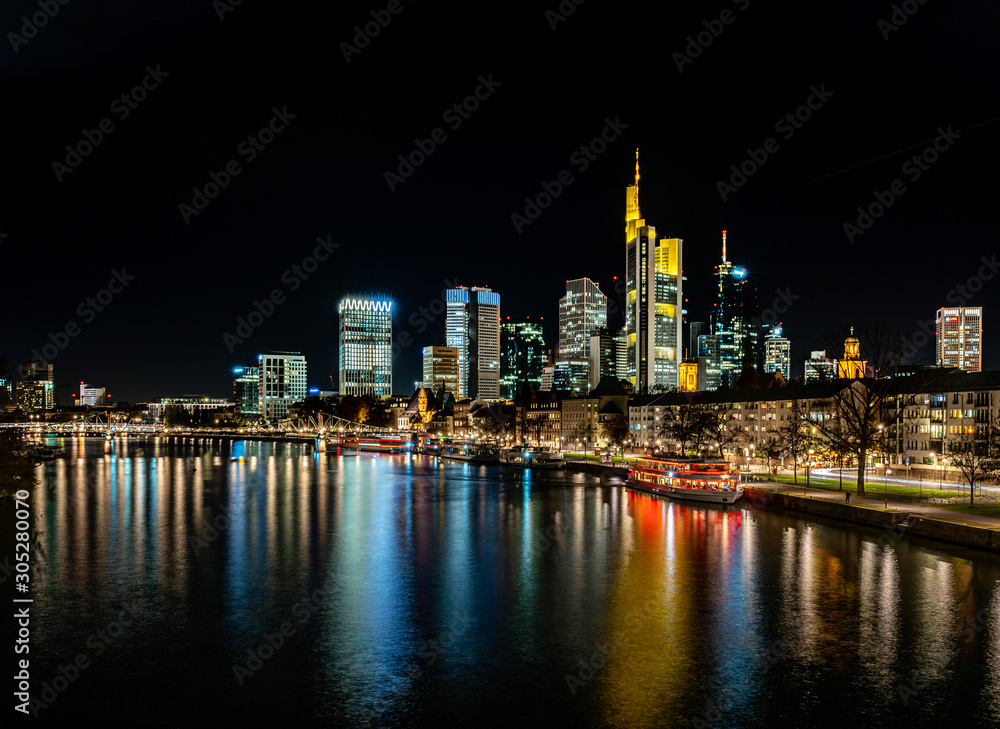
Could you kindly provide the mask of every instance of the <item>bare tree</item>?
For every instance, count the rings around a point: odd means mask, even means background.
[[[797,399],[792,401],[792,405],[789,416],[789,420],[778,429],[778,440],[783,449],[791,453],[793,457],[793,463],[794,483],[797,483],[797,470],[798,458],[803,452],[811,434],[812,425],[808,417],[808,413],[802,401]]]
[[[984,479],[996,477],[1000,472],[1000,418],[985,426],[983,436],[979,435],[975,426],[957,435],[947,438],[947,452],[954,466],[960,470],[970,487],[970,505],[974,503],[974,484]]]
[[[699,452],[706,439],[708,419],[717,419],[715,412],[707,409],[705,405],[688,403],[683,403],[670,409],[661,424],[659,431],[659,436],[679,443],[683,452],[687,453],[687,446],[690,442]]]

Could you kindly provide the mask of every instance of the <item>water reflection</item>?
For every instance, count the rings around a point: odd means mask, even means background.
[[[830,705],[842,708],[838,721],[869,725],[904,720],[918,727],[945,713],[974,725],[1000,721],[1000,618],[996,613],[1000,567],[992,555],[905,539],[881,545],[876,531],[750,508],[687,505],[638,494],[579,474],[515,472],[413,456],[343,457],[288,443],[119,439],[107,454],[100,439],[56,442],[69,456],[44,466],[34,496],[42,560],[34,575],[41,675],[50,675],[128,600],[141,605],[142,621],[87,675],[91,684],[150,701],[178,682],[201,705],[224,705],[228,717],[257,723],[267,715],[300,723],[447,726],[533,720],[540,715],[556,726],[684,726],[699,718],[714,726],[824,725]],[[240,689],[231,669],[285,622],[295,631],[252,677],[253,690]],[[97,710],[102,692],[80,691],[52,713]],[[918,669],[927,685],[899,699]],[[295,698],[278,707],[268,702],[271,694]]]

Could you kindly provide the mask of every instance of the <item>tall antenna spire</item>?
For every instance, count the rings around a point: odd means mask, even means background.
[[[636,154],[635,177],[635,181],[634,183],[637,189],[638,187],[640,177],[639,170],[639,148],[636,148]]]
[[[722,230],[722,259],[723,263],[727,263],[727,230]]]

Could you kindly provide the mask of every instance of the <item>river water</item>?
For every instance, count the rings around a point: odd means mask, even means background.
[[[39,722],[67,724],[86,719],[171,726],[273,725],[472,727],[536,725],[593,727],[936,726],[1000,726],[1000,558],[991,554],[781,511],[683,504],[628,491],[619,484],[569,472],[531,473],[402,455],[342,456],[298,444],[261,442],[174,444],[144,438],[119,440],[107,455],[100,439],[53,439],[68,455],[38,468],[39,482],[29,497],[36,539],[31,588],[31,672]],[[13,505],[0,506],[4,554],[13,556]]]

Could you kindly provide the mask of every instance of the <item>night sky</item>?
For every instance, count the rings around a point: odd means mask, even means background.
[[[52,360],[64,403],[79,380],[107,388],[117,402],[191,393],[229,396],[232,368],[268,350],[299,350],[307,356],[310,386],[328,388],[337,368],[336,303],[342,295],[375,293],[393,299],[395,338],[412,341],[394,360],[395,391],[406,394],[420,374],[420,348],[444,337],[444,318],[419,315],[449,284],[487,285],[500,293],[502,317],[544,316],[549,346],[556,343],[557,303],[567,279],[590,276],[614,299],[611,277],[624,275],[624,188],[632,182],[635,147],[640,147],[642,213],[660,236],[683,237],[688,321],[708,320],[722,228],[729,230],[729,257],[758,285],[764,310],[782,290],[798,298],[781,317],[800,373],[802,355],[839,327],[882,320],[911,333],[991,259],[999,254],[996,219],[1000,65],[995,41],[1000,9],[994,1],[903,3],[914,13],[895,29],[892,2],[770,3],[753,0],[688,3],[684,8],[587,0],[561,20],[556,0],[526,7],[499,3],[441,7],[426,3],[273,3],[69,1],[48,19],[38,2],[7,0],[0,15],[0,69],[4,91],[0,228],[4,273],[0,354],[14,367],[68,327],[75,333]],[[987,305],[984,368],[1000,368],[1000,341],[990,335],[998,285],[976,281],[966,303]],[[517,230],[511,217],[565,171],[573,179],[532,224]],[[843,229],[897,179],[906,190],[853,241]],[[223,338],[277,288],[284,300],[240,345]],[[719,188],[755,149],[769,147],[768,159],[724,200]],[[386,175],[438,129],[434,151],[391,189]],[[181,211],[230,162],[239,169],[196,216]],[[940,129],[958,131],[923,171],[910,160],[938,138]],[[355,53],[346,48],[374,13],[390,22]],[[333,251],[304,279],[294,272],[328,235]],[[88,304],[118,271],[126,282],[99,313]],[[614,139],[591,161],[578,151],[603,133]],[[463,117],[450,109],[479,88],[478,108]],[[811,100],[814,108],[800,125],[780,120]],[[97,143],[79,161],[66,150],[86,141],[84,130]],[[31,15],[46,21],[43,27],[21,29]]]

